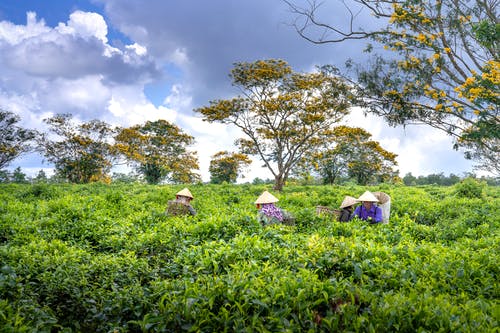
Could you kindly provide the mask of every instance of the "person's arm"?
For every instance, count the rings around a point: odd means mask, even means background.
[[[190,205],[188,205],[188,209],[190,214],[194,216],[195,214],[196,216],[196,210]]]
[[[375,219],[374,217],[375,223],[379,223],[382,222],[382,209],[380,207],[376,206],[375,209]]]
[[[352,219],[354,216],[358,216],[360,219],[361,215],[361,207],[363,206],[359,205],[361,206],[357,206],[352,215]]]

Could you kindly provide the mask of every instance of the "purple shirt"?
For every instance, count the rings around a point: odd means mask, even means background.
[[[273,218],[273,217],[279,220],[280,222],[283,221],[283,215],[281,211],[281,210],[272,203],[264,203],[266,204],[262,204],[261,213],[262,213],[268,217]]]
[[[363,205],[357,206],[353,214],[363,220],[368,220],[368,218],[371,218],[374,223],[378,223],[382,222],[382,212],[381,208],[373,204],[369,211]]]

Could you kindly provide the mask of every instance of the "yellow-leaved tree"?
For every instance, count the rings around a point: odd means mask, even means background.
[[[236,140],[242,153],[258,156],[272,173],[275,179],[274,190],[282,189],[292,169],[305,153],[319,147],[326,138],[332,125],[338,122],[347,114],[350,103],[350,87],[342,80],[338,78],[330,67],[320,68],[317,72],[307,73],[293,72],[288,63],[282,60],[271,59],[252,62],[236,63],[231,72],[232,84],[240,89],[241,94],[232,99],[210,101],[209,105],[194,110],[203,115],[205,121],[232,124],[239,128],[246,137]]]
[[[242,170],[245,166],[249,166],[252,162],[246,154],[238,153],[230,153],[226,151],[220,151],[213,155],[210,162],[209,171],[211,175],[211,182],[217,184],[225,182],[230,183],[235,183]]]
[[[358,88],[359,104],[379,115],[383,115],[392,125],[418,123],[424,123],[444,131],[454,138],[454,148],[463,150],[467,158],[477,161],[477,168],[500,173],[500,119],[499,115],[500,89],[500,29],[498,10],[498,1],[414,0],[391,1],[387,0],[352,0],[343,2],[351,23],[348,27],[319,19],[321,8],[316,0],[308,1],[306,7],[301,7],[298,0],[284,0],[297,15],[295,26],[301,36],[314,43],[343,43],[349,40],[365,39],[374,43],[367,46],[366,51],[371,53],[371,61],[366,65],[350,64],[357,75],[346,74]],[[376,22],[356,21],[359,11],[368,11]],[[378,54],[374,52],[377,45],[381,46]]]
[[[156,184],[165,179],[172,183],[192,183],[200,181],[200,176],[194,171],[199,169],[197,156],[195,152],[189,151],[187,148],[194,143],[194,138],[184,132],[174,124],[172,124],[165,120],[160,119],[155,121],[148,121],[141,125],[137,125],[127,128],[121,128],[115,138],[115,149],[126,158],[128,164],[134,166],[137,172],[144,176],[145,180],[151,184]]]
[[[398,171],[394,169],[397,165],[396,159],[397,155],[384,149],[377,141],[371,140],[372,135],[364,129],[355,127],[343,126],[337,126],[332,129],[332,132],[329,138],[321,148],[311,153],[306,155],[300,164],[299,173],[303,171],[308,172],[314,170],[321,178],[324,184],[333,184],[342,179],[354,179],[358,184],[365,185],[369,183],[388,182],[399,180]]]

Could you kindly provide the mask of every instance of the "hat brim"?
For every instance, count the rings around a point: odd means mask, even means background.
[[[259,204],[274,203],[279,201],[277,198],[267,191],[264,191],[257,199],[255,202],[255,204]]]

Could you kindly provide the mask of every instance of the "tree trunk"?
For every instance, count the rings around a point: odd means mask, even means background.
[[[280,174],[275,176],[275,182],[274,187],[273,189],[277,191],[281,191],[283,188],[285,183],[283,175]]]

